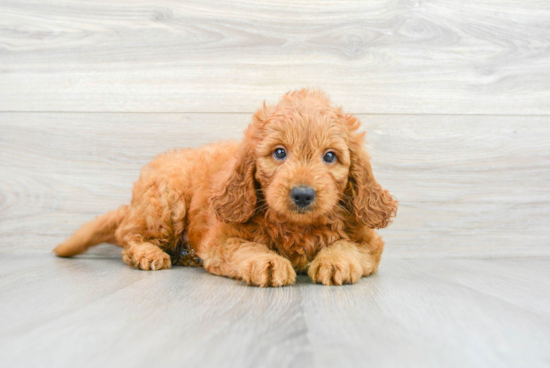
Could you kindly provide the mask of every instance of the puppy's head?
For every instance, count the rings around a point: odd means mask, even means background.
[[[259,207],[271,210],[291,223],[308,224],[328,216],[332,213],[345,211],[370,228],[381,228],[387,226],[397,211],[397,203],[390,194],[379,185],[374,178],[368,156],[363,147],[364,134],[357,133],[360,123],[351,115],[344,115],[340,108],[332,107],[327,97],[320,91],[299,90],[285,95],[277,105],[269,107],[265,106],[256,113],[247,131],[231,173],[213,193],[212,202],[218,218],[227,222],[246,222]],[[258,203],[258,190],[266,203]]]

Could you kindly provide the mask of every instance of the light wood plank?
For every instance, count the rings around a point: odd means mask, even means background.
[[[385,257],[477,257],[550,254],[550,186],[550,127],[548,117],[482,116],[394,116],[360,115],[368,134],[369,148],[378,180],[400,200],[400,208],[395,223],[382,232],[388,240]],[[0,118],[0,222],[1,252],[31,253],[49,251],[85,221],[129,201],[132,183],[138,178],[140,167],[165,149],[196,146],[221,139],[239,139],[250,118],[249,114],[149,114],[1,113]]]
[[[550,343],[546,337],[550,330],[550,321],[547,316],[529,312],[499,298],[456,283],[438,278],[441,260],[420,261],[416,260],[385,260],[376,276],[364,279],[359,284],[342,288],[328,288],[319,293],[311,287],[304,290],[304,313],[317,367],[345,366],[352,367],[357,365],[383,367],[484,367],[491,366],[520,367],[524,364],[543,367],[548,364]],[[469,272],[470,260],[459,260],[447,264],[449,272],[461,275]],[[528,292],[524,289],[521,294],[536,298],[542,290]],[[484,282],[482,275],[472,275],[478,284]],[[499,275],[505,277],[507,269],[501,266]],[[529,268],[529,260],[522,264],[523,271]],[[539,275],[547,278],[548,270]],[[491,260],[493,264],[498,267],[498,260]]]
[[[550,278],[546,277],[546,273],[550,268],[550,259],[546,258],[536,259],[512,259],[500,259],[496,262],[492,259],[464,261],[460,260],[443,260],[439,262],[417,260],[419,261],[414,263],[425,270],[426,274],[445,280],[449,280],[503,300],[533,312],[550,316]]]
[[[68,261],[42,255],[0,257],[0,269],[9,263],[22,266],[39,258],[47,261],[44,270],[0,287],[0,365],[14,367],[32,366],[137,367],[189,365],[195,367],[350,367],[365,366],[388,367],[404,366],[411,367],[546,367],[550,357],[550,316],[541,310],[537,312],[506,299],[512,295],[550,307],[544,295],[548,287],[536,282],[526,288],[520,279],[509,277],[510,263],[514,263],[518,274],[524,273],[539,279],[549,279],[550,267],[531,267],[542,262],[549,265],[549,257],[482,261],[470,260],[384,260],[378,274],[364,279],[354,285],[331,287],[311,284],[307,276],[300,276],[296,285],[277,289],[264,289],[243,286],[240,282],[207,274],[203,269],[179,267],[154,273],[132,270],[121,262],[111,248],[98,248],[91,253]],[[484,268],[503,280],[509,281],[508,290],[502,287],[493,288]]]
[[[278,1],[208,1],[140,0],[129,3],[122,0],[77,2],[70,0],[1,0],[0,5],[0,111],[62,111],[253,112],[265,98],[273,102],[285,91],[306,86],[321,86],[349,110],[357,113],[488,114],[550,114],[550,82],[550,3],[544,0],[416,1]]]
[[[208,274],[203,269],[178,267],[166,272],[145,272],[131,269],[120,261],[82,258],[71,260],[55,260],[59,270],[56,274],[47,273],[35,278],[30,287],[20,282],[1,287],[0,309],[2,322],[7,324],[0,334],[0,362],[5,365],[73,366],[77,355],[82,366],[179,366],[183,363],[196,367],[221,366],[257,367],[268,362],[270,367],[311,366],[304,324],[301,314],[299,290],[295,288],[263,289],[247,287],[236,281]],[[28,302],[26,310],[21,310],[21,301],[36,301]],[[28,354],[29,343],[33,345],[33,355]]]

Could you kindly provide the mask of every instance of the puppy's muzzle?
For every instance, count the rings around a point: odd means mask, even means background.
[[[292,189],[290,195],[294,203],[300,208],[305,208],[315,200],[315,191],[313,188],[304,186],[297,186]]]

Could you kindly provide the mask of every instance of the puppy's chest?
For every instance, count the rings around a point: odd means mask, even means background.
[[[347,237],[344,231],[340,231],[332,229],[328,226],[314,227],[302,228],[304,227],[297,228],[285,226],[277,229],[272,229],[266,235],[268,236],[267,243],[271,248],[290,260],[293,265],[296,269],[305,269],[308,263],[312,261],[318,252],[325,247],[329,246],[336,241]]]

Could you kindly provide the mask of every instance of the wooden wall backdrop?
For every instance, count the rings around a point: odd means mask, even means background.
[[[455,0],[289,1],[77,0],[0,0],[0,254],[47,252],[82,223],[129,200],[131,186],[143,164],[165,149],[198,145],[221,139],[239,139],[254,110],[265,100],[273,102],[286,91],[306,86],[320,86],[364,123],[377,177],[402,203],[397,218],[391,227],[383,231],[387,240],[386,257],[497,257],[550,254],[550,2],[546,0],[459,1]]]

